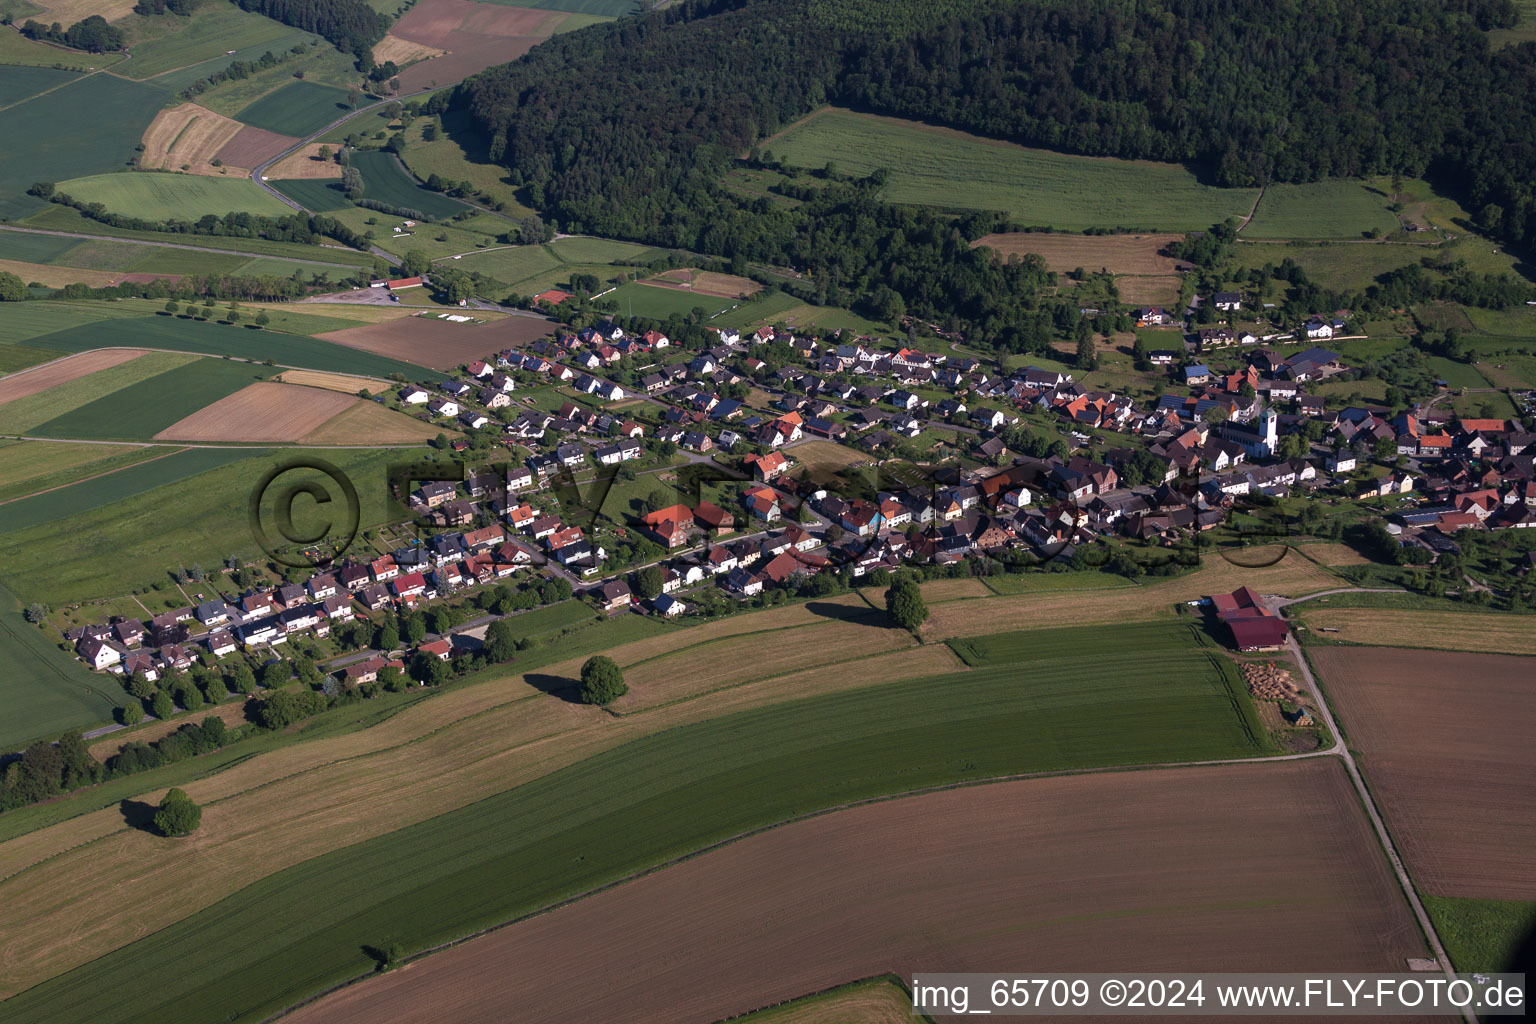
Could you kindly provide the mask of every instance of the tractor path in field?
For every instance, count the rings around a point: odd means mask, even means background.
[[[1455,976],[1450,960],[1430,918],[1422,903],[1372,796],[1366,785],[1350,748],[1343,740],[1335,717],[1294,634],[1287,635],[1287,650],[1298,666],[1315,705],[1334,738],[1334,745],[1330,752],[1338,755],[1343,761],[1358,798],[1363,806],[1400,886],[1445,977],[1453,981]],[[1317,592],[1306,596],[1278,603],[1283,607],[1344,591],[1336,589]],[[1463,1011],[1464,1019],[1473,1024],[1477,1022],[1476,1014],[1470,1008]],[[1400,592],[1384,588],[1373,592]]]
[[[247,259],[274,259],[335,269],[342,268],[363,269],[355,265],[285,256],[268,256],[253,252],[177,243],[144,240],[114,236],[45,229],[31,228],[0,224],[0,230],[80,239],[94,241],[118,241],[123,243],[218,254],[241,256]],[[357,250],[343,249],[349,253]]]

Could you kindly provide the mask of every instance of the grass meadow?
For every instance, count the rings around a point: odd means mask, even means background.
[[[313,212],[326,213],[351,208],[353,204],[347,200],[337,181],[321,179],[283,179],[266,182],[281,193]]]
[[[76,485],[80,510],[48,522],[13,530],[0,537],[0,578],[25,601],[40,601],[52,607],[127,592],[161,582],[177,567],[198,562],[205,566],[219,566],[230,553],[253,559],[262,555],[250,531],[247,504],[252,489],[278,459],[258,449],[218,451],[226,463],[124,496],[123,492],[136,489],[132,482],[185,467],[196,468],[196,458],[219,459],[210,455],[180,456],[139,467]],[[386,450],[333,450],[321,456],[353,480],[361,502],[360,529],[365,529],[398,515],[387,506],[385,468],[401,454]],[[301,528],[324,525],[323,521],[304,524],[296,507],[295,518]],[[294,471],[293,480],[315,475]],[[52,498],[66,511],[62,498]],[[98,494],[106,498],[95,508]]]
[[[279,52],[294,43],[285,41],[297,35],[297,41],[315,38],[309,33],[296,33],[290,28],[260,15],[245,12],[233,4],[203,4],[188,18],[169,14],[131,19],[132,34],[129,40],[133,57],[123,71],[134,79],[144,79],[183,69],[194,77],[186,82],[177,75],[170,84],[174,92],[242,57],[241,50],[254,51],[243,58],[250,59],[269,49]]]
[[[57,69],[52,67],[14,66],[6,64],[0,67],[0,106],[9,106],[31,98],[39,94],[72,82],[80,76],[76,71]],[[63,51],[47,47],[47,52],[62,55]],[[0,32],[0,38],[9,38],[13,34],[9,32]],[[0,46],[0,59],[4,58],[4,48]]]
[[[290,208],[248,179],[172,173],[129,172],[104,174],[72,179],[59,183],[60,190],[79,200],[100,203],[110,211],[154,221],[194,220],[206,214],[223,215],[235,210],[266,216],[283,216],[290,212]]]
[[[92,71],[115,65],[123,59],[123,55],[112,53],[92,54],[70,50],[27,39],[17,31],[0,31],[0,61],[8,72],[18,65],[54,69],[56,65],[74,71]],[[13,24],[27,20],[25,14],[19,17],[13,16]],[[0,96],[14,95],[0,89]],[[0,4],[0,13],[5,13],[6,5]]]
[[[736,304],[734,300],[631,282],[621,286],[604,296],[601,301],[614,303],[620,314],[662,319],[675,315],[686,315],[696,308],[703,308],[708,316],[713,316]]]
[[[1358,181],[1331,180],[1298,185],[1278,184],[1267,186],[1252,221],[1242,229],[1244,238],[1360,238],[1365,232],[1373,230],[1385,235],[1399,228],[1398,220],[1387,208],[1390,201],[1387,196]]]
[[[206,406],[272,375],[270,369],[241,361],[201,358],[120,388],[89,403],[59,415],[32,428],[31,434],[48,437],[118,440],[147,440],[163,429]]]
[[[508,919],[750,829],[838,804],[917,788],[1030,771],[1171,760],[1253,756],[1266,751],[1231,706],[1223,673],[1199,650],[1176,680],[1153,680],[1143,667],[1149,650],[1172,663],[1194,643],[1186,629],[1143,630],[1107,651],[1099,631],[1050,631],[1021,662],[875,686],[770,706],[654,733],[474,804],[278,872],[169,927],[23,993],[6,1003],[15,1022],[86,1018],[111,1024],[130,1021],[255,1020],[311,992],[373,968],[362,947],[397,940],[410,952]],[[1085,672],[1081,651],[1087,646],[1100,657]],[[286,924],[301,917],[308,925],[302,937]]]
[[[1241,243],[1235,247],[1234,254],[1243,266],[1257,268],[1271,263],[1277,266],[1289,258],[1305,271],[1311,279],[1342,290],[1363,289],[1375,283],[1379,275],[1416,263],[1435,252],[1431,246],[1382,242],[1370,244],[1289,243],[1251,240],[1245,228]]]
[[[881,167],[891,172],[883,197],[892,202],[964,209],[1002,210],[1020,224],[1071,230],[1119,226],[1176,231],[1206,228],[1223,217],[1246,215],[1258,193],[1254,190],[1220,189],[1200,184],[1190,172],[1176,165],[1082,157],[1029,148],[911,122],[831,108],[807,118],[762,145],[784,163],[817,170],[833,162],[841,172],[866,175]]]
[[[1525,970],[1529,964],[1520,962],[1522,947],[1536,940],[1536,903],[1482,899],[1452,898],[1421,893],[1421,897],[1457,972],[1500,972]]]
[[[40,332],[29,337],[28,345],[57,351],[74,352],[117,346],[157,348],[190,353],[233,357],[307,369],[386,377],[399,372],[413,378],[431,372],[412,364],[321,340],[257,329],[247,325],[223,325],[178,317],[152,315],[142,305],[125,318],[81,321],[67,311],[56,321],[50,318],[49,303],[27,303],[42,308],[14,311],[0,306],[0,331],[14,321],[24,325],[26,330]],[[49,322],[59,325],[51,333],[45,329]],[[316,315],[315,321],[335,319]]]
[[[83,76],[73,83],[0,110],[0,151],[0,217],[15,219],[43,208],[47,203],[24,193],[36,181],[56,181],[123,168],[132,157],[145,129],[169,95],[155,86],[100,74]]]
[[[16,441],[0,443],[0,523],[14,499],[71,483],[84,477],[112,471],[129,465],[165,454],[165,449],[114,445],[87,445],[45,441]]]
[[[41,424],[89,405],[118,391],[196,361],[196,357],[179,353],[149,352],[113,367],[96,371],[38,392],[0,404],[0,432],[15,434],[29,433]]]
[[[507,180],[506,170],[489,160],[484,141],[470,124],[466,113],[457,111],[444,114],[438,120],[440,128],[435,139],[429,142],[422,139],[423,128],[434,119],[418,117],[406,131],[408,145],[402,158],[413,174],[423,181],[434,173],[446,179],[470,182],[478,190],[486,193],[505,205],[505,213],[512,217],[525,216],[533,212],[519,200],[516,189]]]
[[[457,269],[469,270],[497,280],[509,286],[515,286],[542,273],[564,267],[564,263],[552,253],[548,245],[529,245],[498,248],[465,255],[461,260],[452,261],[449,265]]]
[[[356,153],[351,163],[361,171],[364,185],[363,197],[394,206],[417,210],[431,218],[447,218],[466,210],[464,204],[421,187],[404,171],[393,154],[382,150]]]
[[[23,605],[4,585],[0,585],[0,655],[8,670],[0,674],[0,699],[6,711],[0,718],[0,748],[12,750],[34,739],[54,736],[68,729],[108,720],[125,695],[115,679],[90,672],[70,655],[59,649],[43,631],[23,620]]]
[[[306,136],[341,118],[351,111],[348,94],[340,89],[307,81],[292,81],[246,106],[233,116],[244,124],[280,134],[301,137]]]

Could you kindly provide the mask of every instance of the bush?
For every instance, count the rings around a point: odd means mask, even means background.
[[[607,656],[599,655],[588,659],[581,671],[581,698],[584,703],[605,706],[627,693],[627,687],[618,664]]]
[[[153,818],[154,825],[161,834],[168,837],[181,837],[189,835],[197,830],[200,825],[201,809],[184,791],[178,788],[172,788],[161,802]]]

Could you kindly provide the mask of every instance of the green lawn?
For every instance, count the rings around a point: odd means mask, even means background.
[[[126,696],[117,680],[90,672],[57,646],[51,637],[40,628],[24,621],[22,603],[4,586],[0,584],[0,659],[4,660],[6,671],[0,674],[0,699],[6,711],[0,718],[0,748],[9,751],[37,738],[51,738],[66,730],[107,721]]]
[[[148,315],[150,310],[140,307],[126,319],[80,323],[67,315],[61,321],[62,329],[32,336],[27,345],[62,351],[82,351],[111,346],[139,346],[218,356],[227,355],[260,361],[270,359],[277,365],[385,377],[397,372],[413,379],[431,371],[400,361],[325,341],[253,328],[248,324],[228,326],[177,317]],[[6,305],[0,307],[0,330],[4,329],[14,314]],[[47,310],[29,311],[17,318],[25,322]],[[46,307],[53,303],[26,303],[30,306]]]
[[[0,505],[0,534],[6,534],[43,525],[113,504],[251,456],[253,449],[192,448],[179,451],[163,448],[130,448],[113,458],[100,459],[68,475],[75,477],[102,472],[107,469],[122,466],[114,472],[30,497]],[[30,492],[54,482],[58,474],[26,487]]]
[[[271,369],[241,361],[201,358],[127,386],[35,426],[30,432],[45,437],[80,438],[111,440],[146,440],[187,416],[258,381],[267,379],[274,373]]]
[[[702,307],[712,316],[735,304],[735,300],[658,287],[634,282],[620,286],[599,301],[615,304],[619,314],[661,319],[674,315],[686,315],[697,307]]]
[[[79,200],[103,204],[109,211],[159,222],[172,220],[193,221],[207,214],[222,215],[235,211],[267,216],[285,216],[291,209],[251,180],[240,178],[236,179],[174,173],[128,172],[96,175],[59,182],[59,189]]]
[[[1253,219],[1242,231],[1244,238],[1360,238],[1363,232],[1373,229],[1385,234],[1398,229],[1398,220],[1387,208],[1389,200],[1385,195],[1357,181],[1331,180],[1298,185],[1279,184],[1268,186]]]
[[[1024,662],[791,702],[657,733],[475,804],[279,872],[182,921],[7,1001],[11,1024],[89,1019],[100,1024],[260,1019],[287,1004],[373,967],[362,946],[398,940],[408,952],[513,918],[744,831],[843,803],[924,787],[1032,771],[1191,759],[1253,756],[1268,750],[1234,706],[1226,673],[1176,627],[1136,634],[1158,658],[1187,670],[1164,680],[1146,670],[1146,650],[1123,644],[1088,662],[1081,650],[1102,651],[1102,629],[1040,633],[1045,657],[1029,656]]]
[[[393,154],[381,150],[360,152],[353,156],[351,164],[359,169],[363,178],[363,197],[396,207],[416,210],[430,218],[441,219],[463,212],[466,208],[462,203],[421,187],[403,169]]]
[[[352,110],[347,91],[307,81],[293,81],[257,100],[234,115],[236,120],[254,127],[290,136],[304,137],[347,115]]]
[[[56,181],[123,168],[132,157],[145,129],[169,96],[161,88],[101,74],[83,76],[72,83],[0,111],[0,186],[0,217],[15,219],[45,207],[44,201],[24,194],[33,182]]]
[[[892,118],[864,115],[834,108],[808,118],[763,145],[774,157],[792,165],[819,170],[831,161],[843,173],[866,175],[881,167],[890,170],[890,178],[883,194],[888,201],[948,208],[1002,210],[1018,223],[1069,230],[1118,226],[1180,231],[1206,228],[1219,219],[1246,214],[1258,192],[1247,189],[1218,189],[1200,184],[1190,172],[1176,165],[1082,157],[1028,148]]]
[[[41,601],[53,607],[118,594],[165,581],[166,574],[184,565],[220,566],[231,553],[251,560],[263,556],[249,528],[248,503],[252,489],[281,456],[226,451],[236,461],[125,496],[132,481],[169,471],[154,462],[111,476],[79,484],[82,505],[91,503],[90,494],[103,493],[109,503],[0,536],[0,578],[26,601]],[[360,530],[396,517],[386,499],[385,467],[401,457],[397,450],[331,450],[321,456],[351,478],[361,501]],[[324,485],[325,477],[296,471],[281,477],[285,485],[311,476]],[[295,520],[301,530],[325,525],[325,519],[307,523],[296,506]]]
[[[1425,906],[1457,972],[1509,972],[1526,970],[1529,965],[1520,961],[1522,946],[1536,941],[1536,903],[1528,902],[1454,898],[1420,894]]]

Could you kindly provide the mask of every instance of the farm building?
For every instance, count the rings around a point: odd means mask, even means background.
[[[387,282],[386,286],[389,291],[396,292],[415,287],[419,287],[423,285],[423,278],[418,276],[404,278],[391,280]]]
[[[1235,646],[1242,651],[1274,650],[1284,646],[1288,636],[1287,623],[1274,612],[1265,606],[1257,593],[1245,586],[1229,594],[1214,595],[1211,599],[1216,613],[1231,629]]]

